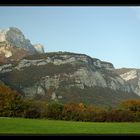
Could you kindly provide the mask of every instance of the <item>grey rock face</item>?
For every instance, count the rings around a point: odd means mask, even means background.
[[[3,73],[9,72],[12,71],[12,64],[6,64],[1,66],[0,67],[0,72]]]
[[[37,76],[42,75],[39,79],[35,81],[33,85],[25,87],[22,88],[22,91],[26,94],[24,95],[29,96],[31,97],[35,95],[45,95],[53,86],[54,92],[51,98],[55,101],[57,99],[57,95],[54,94],[57,89],[63,86],[67,87],[68,88],[76,86],[77,87],[81,89],[83,89],[86,87],[98,87],[109,88],[114,90],[117,91],[132,92],[133,90],[132,86],[128,83],[120,76],[113,72],[115,70],[112,64],[107,62],[104,62],[98,59],[92,58],[86,55],[79,54],[75,54],[55,53],[53,55],[49,55],[49,53],[47,54],[41,58],[35,59],[23,59],[21,60],[14,66],[11,64],[4,65],[0,66],[0,74],[6,74],[11,72],[12,71],[16,71],[20,72],[24,75],[24,70],[28,69],[28,71],[32,74],[29,70],[32,66],[33,67],[35,72],[37,68],[38,69]],[[53,75],[45,74],[44,76],[45,69],[41,70],[40,68],[48,65],[51,64],[58,67],[68,64],[70,64],[70,69],[73,67],[77,67],[74,71],[67,73],[66,72],[64,68],[63,72],[57,73],[53,73]],[[59,97],[60,100],[63,97]],[[136,89],[134,90],[138,90],[140,89]],[[35,74],[34,77],[36,76]],[[33,79],[28,79],[31,80]]]
[[[114,69],[114,68],[113,64],[112,64],[108,62],[98,60],[100,59],[95,59],[95,61],[93,62],[95,66],[99,67],[100,68],[105,68],[110,70]]]
[[[101,64],[97,65],[95,60],[93,59],[95,58],[88,58],[87,56],[83,55],[81,55],[77,56],[79,55],[72,56],[74,55],[69,56],[71,55],[59,55],[59,59],[57,56],[49,57],[49,56],[45,58],[39,59],[28,60],[26,59],[22,59],[15,68],[19,70],[26,67],[35,66],[47,65],[47,64],[51,63],[55,65],[71,64],[74,65],[78,62],[84,63],[92,67],[94,68],[92,69],[96,69],[97,68],[110,70],[114,69],[114,66],[112,64],[105,62],[107,63],[100,61],[102,60],[97,60],[97,62]]]
[[[39,82],[38,80],[37,83],[29,88],[25,89],[27,88],[24,89],[28,95],[41,94],[40,91],[44,94],[46,90],[46,93],[52,86],[56,90],[63,85],[61,85],[62,81],[65,85],[65,87],[69,87],[68,88],[76,86],[77,87],[81,89],[84,89],[86,85],[86,87],[97,87],[95,86],[102,87],[107,87],[114,90],[118,90],[126,92],[131,92],[132,90],[130,86],[122,79],[118,76],[119,77],[109,77],[109,79],[107,80],[104,78],[103,73],[101,73],[97,71],[96,72],[90,71],[89,70],[85,68],[80,68],[82,69],[79,69],[73,73],[71,74],[61,74],[53,76],[46,76],[41,78]],[[73,81],[71,82],[67,84],[67,81]],[[36,85],[41,85],[41,87],[39,86]],[[37,89],[39,88],[40,90]],[[41,88],[42,87],[44,88]]]

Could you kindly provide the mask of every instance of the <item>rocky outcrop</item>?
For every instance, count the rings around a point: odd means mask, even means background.
[[[30,53],[24,49],[15,47],[11,45],[7,42],[0,42],[0,64],[9,63],[7,62],[13,61],[17,61],[21,59],[26,56],[30,55]]]
[[[138,74],[137,76],[137,71],[135,70],[131,70],[127,72],[119,75],[125,80],[126,81],[127,81],[137,78]]]
[[[95,65],[100,68],[104,68],[108,69],[112,70],[110,69],[114,69],[114,68],[113,64],[108,62],[102,61],[98,60],[100,59],[94,59],[97,61],[94,62],[94,66]]]
[[[12,56],[12,54],[11,49],[10,51],[8,46],[2,46],[4,47],[0,47],[0,55],[5,55],[3,56],[7,58]]]
[[[110,70],[114,69],[114,68],[113,64],[101,61],[102,60],[92,58],[88,56],[79,54],[64,54],[66,53],[62,54],[56,53],[52,56],[50,58],[49,54],[50,56],[49,52],[43,59],[43,57],[40,59],[24,59],[19,62],[17,66],[18,69],[31,66],[32,65],[37,65],[37,66],[41,65],[45,65],[49,63],[51,63],[55,65],[59,65],[66,64],[68,63],[74,65],[82,63],[80,64],[86,64],[90,66],[94,66],[94,70],[95,68],[106,69]]]
[[[40,44],[35,44],[34,47],[38,53],[44,53],[44,46]]]
[[[12,64],[6,64],[1,66],[0,67],[0,72],[3,73],[9,72],[12,71]]]
[[[140,70],[138,69],[133,69],[123,68],[121,69],[116,69],[115,71],[119,74],[121,78],[125,80],[126,84],[127,82],[131,87],[134,93],[138,94],[140,97]]]

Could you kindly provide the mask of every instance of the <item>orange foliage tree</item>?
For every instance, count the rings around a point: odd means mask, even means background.
[[[0,84],[0,116],[22,116],[24,111],[25,107],[24,101],[21,95],[16,91],[11,89],[7,86],[3,84]]]
[[[140,99],[134,100],[135,99],[131,99],[123,101],[122,101],[120,105],[121,109],[125,109],[133,112],[140,112]]]

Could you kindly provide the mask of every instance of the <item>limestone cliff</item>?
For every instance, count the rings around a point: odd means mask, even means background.
[[[123,98],[123,99],[128,98],[134,98],[132,97],[139,98],[134,92],[133,94],[133,89],[130,84],[125,81],[121,76],[114,71],[114,67],[112,63],[102,61],[98,59],[90,57],[84,54],[80,54],[64,52],[53,52],[55,53],[50,53],[34,55],[26,57],[15,64],[10,63],[0,66],[0,76],[2,81],[11,86],[19,90],[23,93],[25,97],[29,97],[34,98],[39,96],[50,100],[58,100],[62,101],[69,100],[73,101],[77,99],[87,101],[93,102],[95,96],[100,99],[101,94],[102,94],[104,101],[110,99],[109,103],[112,102],[116,102],[116,97],[118,101]],[[79,97],[79,95],[84,91],[86,93]],[[111,100],[108,96],[110,93],[110,96],[114,95]],[[76,90],[70,91],[75,88],[77,88]],[[78,94],[78,90],[81,92]],[[70,97],[68,96],[76,96],[74,97]],[[73,93],[68,93],[71,91]],[[83,98],[85,99],[78,99]],[[65,95],[64,93],[65,90]]]

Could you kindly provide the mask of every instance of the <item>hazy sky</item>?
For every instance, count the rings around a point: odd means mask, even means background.
[[[80,7],[75,6],[71,7],[70,6],[62,7],[49,7],[45,6],[41,7],[31,7],[0,7],[0,29],[5,29],[9,27],[18,27],[24,34],[26,38],[30,39],[32,44],[40,43],[44,45],[46,52],[57,51],[68,51],[72,52],[83,53],[95,58],[99,58],[100,60],[112,62],[116,68],[125,67],[133,67],[140,68],[140,7],[119,7],[115,6],[101,7],[93,7],[95,6],[87,7]]]

